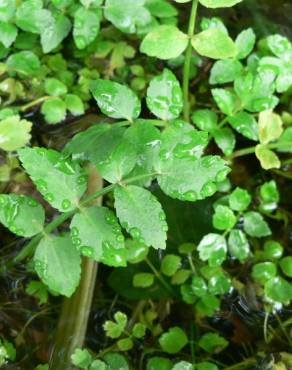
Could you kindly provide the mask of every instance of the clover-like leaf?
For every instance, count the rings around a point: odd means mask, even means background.
[[[225,89],[221,89],[217,88],[219,89],[213,89],[211,90],[213,97],[221,111],[228,116],[232,115],[236,109],[237,103],[237,99],[236,95],[232,91]]]
[[[159,343],[162,349],[167,353],[173,354],[177,353],[188,343],[188,339],[185,333],[181,328],[177,327],[172,327],[159,338]]]
[[[208,109],[203,109],[195,111],[192,115],[192,120],[196,126],[200,129],[205,131],[212,132],[216,130],[217,129],[218,117],[216,113]]]
[[[163,120],[171,120],[177,118],[180,114],[182,110],[183,106],[182,97],[182,91],[179,82],[173,73],[168,69],[164,69],[161,75],[155,77],[151,81],[149,87],[147,91],[147,103],[148,107],[152,113]]]
[[[56,124],[65,119],[66,115],[66,104],[61,98],[55,97],[56,98],[51,98],[46,101],[42,104],[41,111],[41,112],[44,116],[46,121],[50,124]]]
[[[81,272],[81,259],[79,254],[74,246],[71,242],[69,237],[62,237],[50,235],[46,235],[40,242],[37,247],[34,257],[34,266],[37,273],[43,282],[54,292],[69,297],[73,294],[79,283]]]
[[[129,33],[133,33],[137,31],[137,28],[145,26],[151,23],[151,15],[149,11],[145,6],[145,0],[123,0],[123,3],[119,0],[106,0],[105,5],[104,15],[106,19],[110,21],[116,27],[123,32]]]
[[[254,237],[263,237],[267,236],[271,234],[271,231],[268,225],[260,213],[252,211],[251,211],[244,214],[244,229],[247,234]]]
[[[156,57],[160,59],[169,59],[176,58],[182,54],[186,48],[188,44],[188,36],[184,33],[180,31],[177,27],[170,25],[160,25],[155,28],[149,33],[144,38],[140,47],[141,52],[153,57]]]
[[[237,49],[232,39],[225,32],[218,28],[208,28],[208,29],[197,34],[192,38],[191,43],[194,48],[200,55],[208,57],[214,59],[225,59],[235,57],[237,53]]]
[[[111,320],[105,322],[103,326],[104,330],[106,331],[106,335],[111,338],[115,339],[120,337],[126,327],[127,323],[127,316],[123,313],[119,311],[114,314],[114,317],[115,321],[111,321]]]
[[[281,164],[281,163],[277,155],[265,145],[260,144],[256,146],[255,151],[256,156],[260,162],[263,169],[268,170],[274,168],[280,168]]]
[[[145,273],[141,272],[143,273],[138,273],[133,276],[133,286],[137,288],[147,288],[153,285],[155,276],[151,273]]]
[[[13,115],[0,121],[0,138],[1,136],[0,145],[0,149],[7,151],[13,151],[18,149],[26,145],[30,140],[31,136],[30,131],[31,131],[32,123],[24,119],[20,119],[19,115]]]
[[[13,194],[8,195],[6,194],[0,194],[0,222],[5,226],[12,232],[19,236],[30,237],[41,232],[43,230],[45,215],[43,207],[34,199],[28,196]]]
[[[22,75],[28,76],[32,76],[36,75],[39,71],[40,67],[40,61],[38,57],[32,51],[24,50],[26,51],[22,51],[15,53],[12,54],[8,57],[6,62],[9,69],[10,70],[21,74]]]
[[[215,214],[213,216],[213,225],[216,229],[221,230],[225,230],[232,229],[234,226],[236,222],[236,218],[233,212],[229,207],[222,205],[218,205],[215,210]]]
[[[280,116],[279,115],[274,113],[270,110],[260,112],[259,117],[259,138],[261,143],[264,144],[268,144],[269,142],[277,140],[281,135],[283,131],[283,123]]]
[[[75,214],[70,225],[72,242],[76,247],[80,253],[95,260],[111,266],[126,266],[126,250],[124,244],[124,237],[115,215],[106,207],[101,207],[93,206],[91,207],[82,209],[82,212]]]
[[[225,60],[220,60],[214,63],[213,68],[212,66],[210,78],[209,80],[210,84],[222,84],[234,81],[236,77],[238,77],[241,73],[243,69],[242,65],[238,60],[234,59],[223,59]]]
[[[68,159],[64,159],[60,153],[54,150],[34,147],[36,148],[25,148],[18,151],[20,159],[24,168],[35,184],[38,190],[53,207],[63,212],[72,210],[77,206],[80,198],[84,193],[86,189],[87,179],[84,172],[77,163]]]
[[[235,41],[235,42],[238,52],[236,57],[239,59],[243,59],[247,57],[252,51],[254,47],[256,39],[256,36],[252,28],[248,28],[248,29],[242,31],[237,37]]]
[[[199,342],[199,346],[207,352],[212,353],[217,353],[223,350],[228,346],[228,342],[224,338],[219,335],[215,333],[206,333],[200,338]]]
[[[213,132],[215,142],[225,155],[231,155],[234,149],[236,143],[236,139],[234,134],[232,130],[228,127],[224,127]]]
[[[147,365],[146,370],[153,370],[157,369],[164,370],[172,370],[173,365],[171,361],[172,360],[166,359],[168,358],[161,357],[155,356],[157,357],[152,357],[147,363]]]
[[[74,94],[67,94],[65,98],[66,109],[74,116],[78,116],[84,114],[85,109],[84,106],[83,102],[80,97]]]
[[[12,45],[15,40],[17,36],[18,32],[17,28],[11,23],[5,22],[0,21],[0,42],[7,48],[8,48]]]
[[[115,188],[114,192],[115,202],[115,206],[118,217],[123,227],[125,227],[134,239],[137,239],[149,246],[152,246],[156,249],[166,249],[166,232],[168,228],[165,219],[165,215],[161,206],[157,199],[147,190],[134,185],[130,185],[125,187],[119,186]]]
[[[226,257],[227,248],[226,241],[224,237],[218,234],[212,233],[205,235],[201,241],[198,246],[198,250],[201,261],[208,261],[210,266],[217,266],[222,264]]]
[[[74,13],[74,22],[73,33],[74,41],[78,49],[83,49],[87,46],[94,41],[97,36],[99,31],[101,15],[100,10],[92,9],[88,9],[81,7]]]
[[[259,137],[259,131],[257,122],[254,117],[254,116],[246,112],[242,111],[228,117],[228,121],[231,125],[237,132],[251,140],[258,141]]]
[[[243,261],[246,260],[249,255],[250,251],[250,247],[247,239],[246,236],[243,231],[239,230],[231,230],[228,240],[228,249],[231,256],[239,260],[239,261]]]
[[[71,356],[71,358],[73,365],[77,366],[82,369],[88,369],[88,367],[91,363],[92,361],[92,357],[90,353],[87,349],[81,349],[77,348]]]
[[[198,159],[194,158],[177,158],[175,157],[170,159],[166,158],[161,160],[157,166],[158,174],[158,182],[162,190],[168,195],[173,198],[188,201],[194,201],[211,196],[217,191],[217,183],[223,181],[226,177],[230,170],[224,160],[218,156],[206,156]]]
[[[173,254],[168,254],[163,257],[161,265],[161,271],[164,275],[169,276],[173,276],[179,268],[181,264],[181,257]]]
[[[285,304],[289,304],[289,303],[292,299],[292,288],[291,283],[284,279],[280,277],[276,276],[268,281],[265,285],[265,289],[264,289],[266,297],[274,302],[278,303],[277,302]]]
[[[262,262],[254,265],[252,269],[252,276],[255,281],[261,284],[265,284],[268,281],[273,278],[277,275],[277,267],[275,263],[271,262]]]
[[[261,209],[265,210],[266,212],[270,212],[276,209],[279,201],[280,197],[279,191],[278,191],[276,182],[273,180],[270,181],[265,183],[260,187],[260,191]]]
[[[251,197],[249,193],[244,189],[238,187],[230,194],[229,199],[229,204],[231,208],[232,209],[236,211],[242,211],[246,210],[251,202]]]
[[[38,24],[39,20],[43,13],[42,7],[43,7],[43,0],[28,0],[23,2],[17,7],[16,16],[16,24],[21,30],[37,34],[39,33],[39,28]]]
[[[110,117],[119,119],[122,118],[132,121],[138,117],[140,113],[141,109],[141,105],[139,99],[132,90],[127,87],[112,81],[103,80],[92,81],[91,87],[91,91],[93,95],[96,100],[98,105],[103,113]]]

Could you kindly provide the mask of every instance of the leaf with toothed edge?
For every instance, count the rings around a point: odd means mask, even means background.
[[[116,187],[114,191],[115,203],[116,212],[121,223],[124,226],[134,239],[137,239],[149,246],[152,246],[156,249],[165,249],[167,236],[166,233],[168,228],[165,219],[165,214],[158,200],[146,189],[134,185],[130,185],[126,187]]]
[[[206,156],[198,159],[194,158],[175,158],[160,160],[157,166],[158,177],[158,182],[163,192],[173,198],[188,201],[196,201],[213,195],[217,190],[217,183],[223,181],[231,169],[227,167],[227,163],[219,156]]]
[[[46,235],[40,242],[37,247],[34,257],[34,266],[37,273],[43,282],[54,292],[69,297],[73,294],[79,283],[81,274],[81,259],[79,254],[71,242],[69,236],[63,237],[50,235]]]
[[[117,267],[120,266],[126,266],[126,249],[124,243],[124,237],[115,215],[106,207],[101,207],[93,206],[91,207],[82,209],[80,213],[75,214],[70,225],[72,242],[82,254],[104,264]]]
[[[54,150],[34,147],[35,148],[26,148],[18,150],[19,158],[23,166],[35,184],[38,190],[53,207],[63,212],[73,210],[78,204],[79,200],[86,190],[87,182],[87,178],[83,169],[81,169],[78,163],[62,157],[62,154]]]
[[[41,204],[34,199],[28,196],[13,194],[8,195],[6,194],[0,194],[0,222],[5,226],[12,232],[19,236],[30,237],[37,234],[43,230],[44,223],[45,219],[45,213],[43,208]]]

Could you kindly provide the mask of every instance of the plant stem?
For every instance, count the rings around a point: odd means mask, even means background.
[[[185,121],[189,121],[190,112],[189,93],[189,88],[190,72],[192,52],[192,47],[191,40],[194,34],[195,30],[196,18],[197,14],[198,0],[193,0],[189,22],[188,33],[189,41],[185,57],[183,73],[183,96],[184,108],[183,113]]]
[[[225,370],[240,370],[249,369],[253,366],[257,364],[257,360],[254,358],[249,358],[245,360],[244,361],[237,364],[233,365],[229,367],[226,367]]]
[[[243,156],[251,154],[255,152],[256,148],[256,146],[251,147],[247,148],[246,148],[235,151],[228,159],[232,159]],[[282,143],[275,143],[264,145],[268,148],[266,149],[276,149],[280,148],[291,147],[292,145],[292,143],[288,142],[284,142]]]
[[[24,105],[20,107],[20,111],[24,112],[30,108],[41,103],[46,100],[50,98],[49,96],[44,96],[40,98],[39,98]]]
[[[57,217],[45,227],[43,232],[35,236],[18,254],[8,266],[13,266],[14,264],[23,260],[27,257],[31,255],[34,251],[37,245],[44,235],[50,233],[54,230],[60,225],[74,215],[78,210],[77,208],[69,212],[63,213]],[[115,188],[116,184],[112,184],[84,198],[80,203],[81,206],[85,205],[98,198],[110,192]],[[151,174],[136,176],[131,178],[123,181],[123,184],[129,184],[139,180],[155,176],[158,173],[149,173]]]

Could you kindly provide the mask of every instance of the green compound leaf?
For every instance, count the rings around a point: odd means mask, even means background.
[[[230,194],[229,199],[229,204],[232,209],[236,211],[243,211],[247,209],[251,202],[251,197],[249,193],[244,189],[238,187]]]
[[[41,0],[28,0],[26,1],[21,3],[18,7],[16,13],[16,24],[21,30],[32,33],[37,34],[39,33],[39,25],[38,27],[39,20],[42,15],[43,11],[41,10],[43,5],[43,1]]]
[[[91,87],[91,91],[93,95],[96,100],[99,107],[104,114],[112,118],[116,118],[118,119],[122,118],[127,120],[132,121],[138,117],[141,111],[141,104],[138,98],[132,90],[127,87],[112,81],[103,80],[92,81]]]
[[[192,38],[191,43],[194,48],[200,55],[208,57],[214,59],[225,59],[235,57],[237,53],[237,49],[232,39],[225,32],[218,28],[208,28],[208,29],[197,34]]]
[[[292,276],[292,256],[287,256],[282,259],[281,259],[279,264],[280,264],[281,269],[285,275],[291,278]]]
[[[282,129],[283,123],[281,117],[277,114],[273,113],[270,109],[266,111],[260,112],[259,117],[259,138],[261,143],[264,144],[268,144],[269,142],[277,140],[282,134],[283,132],[283,127]]]
[[[210,266],[217,266],[221,265],[226,258],[227,247],[225,238],[219,234],[211,233],[203,237],[201,241],[198,246],[198,250],[201,261],[208,261]]]
[[[292,45],[288,38],[278,34],[274,35],[268,36],[266,40],[269,48],[271,50],[273,54],[280,58],[285,60],[289,60],[290,57],[291,59]]]
[[[161,347],[166,353],[173,354],[180,352],[183,347],[188,343],[188,339],[185,333],[181,328],[177,327],[172,327],[166,332],[161,335],[159,339],[159,343]]]
[[[78,116],[84,114],[85,110],[85,108],[83,102],[80,98],[79,96],[72,94],[67,94],[65,98],[66,109],[74,116]]]
[[[218,117],[216,113],[208,109],[201,109],[203,110],[198,110],[193,113],[192,118],[193,123],[201,130],[209,132],[213,132],[217,129]]]
[[[209,8],[220,8],[231,7],[241,2],[243,0],[199,0],[202,5]]]
[[[256,36],[252,28],[248,28],[248,29],[242,31],[237,37],[235,41],[235,44],[237,48],[238,52],[236,56],[237,59],[243,59],[247,57],[252,51],[255,45],[256,40]]]
[[[250,251],[250,247],[247,239],[246,236],[243,231],[239,230],[231,230],[228,240],[228,249],[231,256],[237,259],[241,262],[246,260],[248,258]]]
[[[18,151],[20,161],[21,161],[24,168],[35,184],[38,190],[49,203],[55,208],[62,212],[66,212],[74,209],[78,205],[80,197],[83,195],[86,189],[87,179],[84,172],[76,162],[62,158],[61,153],[50,149],[38,148],[25,148]]]
[[[213,295],[223,295],[229,292],[232,286],[231,281],[229,277],[226,273],[222,271],[218,271],[209,279],[208,284],[208,288],[209,292]]]
[[[43,230],[44,223],[45,219],[45,213],[43,207],[34,199],[30,197],[21,195],[12,194],[8,195],[4,194],[0,194],[0,222],[12,232],[19,236],[30,237],[39,233]]]
[[[222,337],[219,335],[215,333],[206,333],[200,338],[199,342],[199,346],[207,352],[212,353],[218,353],[225,349],[228,345],[228,341],[227,341]]]
[[[72,242],[81,254],[110,266],[126,266],[126,250],[124,244],[124,237],[115,215],[107,208],[103,207],[92,206],[92,207],[82,209],[82,212],[75,214],[70,225]]]
[[[15,40],[17,36],[18,31],[16,27],[13,24],[5,22],[0,21],[0,42],[7,48],[8,48],[12,45]]]
[[[90,365],[92,361],[92,357],[90,353],[87,349],[81,349],[77,348],[71,356],[71,360],[73,365],[77,366],[82,369],[87,369]]]
[[[149,87],[147,91],[147,105],[151,112],[158,117],[165,121],[171,120],[177,118],[180,114],[182,110],[183,106],[182,95],[182,91],[179,82],[173,73],[169,69],[164,69],[162,74],[157,76],[151,80]]]
[[[156,369],[165,370],[172,370],[173,365],[171,361],[169,359],[161,357],[152,357],[147,363],[147,365],[146,370],[158,370]]]
[[[162,190],[168,195],[173,198],[188,201],[194,201],[211,196],[217,191],[217,184],[225,179],[230,170],[227,166],[226,162],[219,156],[206,156],[198,159],[194,158],[175,158],[160,160],[157,171],[161,174],[158,177],[158,182]]]
[[[6,62],[9,69],[9,70],[14,71],[23,75],[28,76],[34,76],[39,72],[40,68],[40,63],[39,59],[33,52],[29,51],[22,51],[13,54],[9,56]]]
[[[165,214],[160,204],[154,196],[146,189],[134,185],[130,185],[126,187],[116,187],[114,191],[115,205],[117,215],[122,225],[130,233],[132,237],[149,246],[152,246],[156,249],[165,249],[167,236],[166,232],[168,228],[165,219]]]
[[[162,25],[155,28],[154,30],[147,34],[145,38],[144,38],[140,47],[141,52],[153,57],[156,57],[160,59],[165,60],[169,59],[176,58],[182,54],[186,48],[188,44],[188,36],[180,31],[177,27],[170,25]]]
[[[244,214],[244,229],[247,234],[253,237],[263,237],[271,235],[271,231],[268,225],[260,213],[252,211],[251,211]]]
[[[55,78],[47,78],[45,81],[45,86],[44,84],[45,90],[45,92],[49,95],[54,96],[58,96],[65,95],[67,92],[67,88],[65,84],[59,80]]]
[[[221,111],[228,116],[231,116],[236,109],[237,102],[237,98],[235,94],[233,92],[226,89],[212,89],[211,91],[214,99],[216,102]]]
[[[26,145],[30,140],[31,136],[30,132],[31,132],[32,123],[26,120],[21,120],[18,115],[13,115],[0,121],[0,138],[1,136],[0,145],[0,149],[7,151],[13,151],[18,149]]]
[[[114,318],[115,322],[113,321],[106,321],[103,327],[106,332],[106,335],[111,338],[115,339],[120,337],[126,327],[127,323],[127,316],[123,313],[119,311],[114,314]]]
[[[69,33],[71,29],[71,23],[69,19],[61,13],[57,13],[53,15],[49,10],[42,10],[42,16],[39,20],[38,25],[40,31],[42,48],[44,53],[49,53],[58,46]]]
[[[78,49],[83,49],[95,40],[99,32],[100,24],[101,14],[99,10],[92,10],[81,7],[74,13],[74,20],[73,35],[74,41]]]
[[[252,276],[255,281],[261,284],[265,284],[268,281],[273,278],[277,275],[277,267],[274,263],[270,262],[262,262],[264,263],[259,263],[253,266],[252,272]]]
[[[238,60],[234,59],[226,59],[224,60],[220,60],[214,63],[214,64],[211,70],[210,78],[209,80],[210,84],[222,84],[234,81],[236,77],[237,77],[242,73],[243,67],[241,63]]]
[[[147,288],[153,285],[155,276],[151,273],[138,273],[133,276],[133,286],[139,288]]]
[[[66,104],[62,99],[58,98],[50,98],[50,99],[46,101],[42,104],[41,111],[41,112],[44,116],[46,121],[50,124],[56,124],[60,122],[65,119],[66,115]]]
[[[275,168],[280,168],[281,164],[281,163],[278,157],[272,150],[268,149],[268,147],[260,144],[256,146],[255,151],[256,156],[260,162],[263,169],[267,170]]]
[[[276,303],[278,302],[282,303],[286,305],[292,300],[292,287],[291,283],[282,278],[277,276],[269,280],[265,285],[265,290],[264,288],[265,295],[266,297]]]
[[[232,130],[229,128],[225,127],[214,131],[213,133],[215,142],[222,151],[224,154],[228,156],[232,154],[236,143],[236,139],[234,134]]]
[[[236,223],[236,217],[233,212],[229,207],[222,205],[218,205],[215,210],[215,214],[213,216],[213,225],[216,229],[221,230],[228,230],[233,228]]]
[[[173,254],[168,254],[163,257],[161,265],[161,272],[165,275],[170,277],[174,275],[177,271],[181,265],[181,257]]]
[[[258,124],[254,116],[246,112],[242,111],[243,112],[239,112],[232,116],[228,117],[228,121],[231,125],[237,132],[251,140],[258,141],[259,137],[259,133]]]
[[[133,33],[137,32],[137,28],[146,26],[151,23],[151,15],[149,11],[145,6],[145,0],[123,0],[122,2],[119,0],[106,0],[105,4],[104,15],[107,20],[114,24],[114,26],[123,32],[128,33]]]
[[[81,272],[81,259],[79,254],[76,249],[72,244],[69,237],[59,237],[51,235],[43,238],[38,245],[34,257],[34,264],[36,272],[43,282],[54,292],[69,297],[73,294],[79,283]]]

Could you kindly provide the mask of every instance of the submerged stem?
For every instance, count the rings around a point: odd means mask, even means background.
[[[189,93],[189,88],[190,72],[192,52],[192,47],[191,40],[194,34],[195,30],[196,19],[198,3],[198,0],[193,0],[189,22],[189,26],[188,31],[189,42],[186,53],[185,57],[183,73],[183,96],[184,110],[183,112],[184,116],[185,121],[189,121],[190,112]]]

